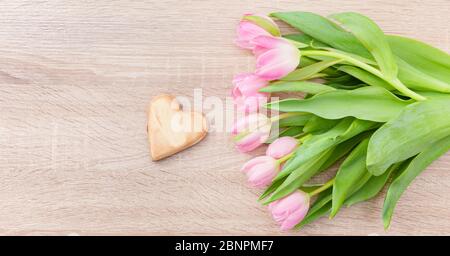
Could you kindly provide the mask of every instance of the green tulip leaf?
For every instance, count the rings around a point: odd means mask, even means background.
[[[327,159],[331,154],[334,148],[331,148],[324,151],[318,155],[314,157],[308,161],[302,164],[288,176],[280,186],[276,189],[268,200],[264,204],[270,203],[286,196],[295,191],[302,186],[313,176],[318,172],[320,167]]]
[[[322,48],[317,48],[320,49],[326,50],[328,51],[345,55],[364,63],[369,64],[375,66],[377,66],[377,62],[367,58],[365,58],[359,55],[343,51],[334,48],[326,47],[320,47]],[[334,58],[323,56],[321,56],[321,58],[324,58],[324,60],[330,60]],[[320,59],[320,56],[310,56],[310,58],[318,58]],[[343,64],[349,64],[347,61],[343,60],[342,63]]]
[[[298,115],[297,115],[281,119],[278,123],[279,127],[299,126],[304,126],[312,116],[311,114],[300,114]]]
[[[398,76],[401,81],[406,85],[411,88],[416,90],[427,91],[432,91],[448,93],[450,92],[449,84],[436,78],[429,75],[429,73],[425,73],[398,57],[397,56],[397,61],[399,68],[399,72]]]
[[[295,41],[314,48],[319,47],[329,47],[329,46],[317,40],[316,40],[309,36],[305,34],[301,34],[295,33],[297,34],[293,34],[283,35],[284,38]]]
[[[422,90],[430,90],[449,93],[449,84],[448,77],[450,73],[448,71],[442,72],[448,69],[448,54],[425,44],[412,39],[389,35],[385,36],[394,55],[398,68],[398,76],[401,82],[413,89]],[[305,33],[309,37],[326,45],[323,49],[328,46],[334,47],[337,50],[356,55],[369,60],[373,59],[373,57],[358,40],[354,35],[344,30],[337,24],[324,17],[313,13],[301,12],[282,12],[278,13],[273,13],[272,16],[276,17]],[[330,60],[330,58],[318,58],[324,60]]]
[[[353,150],[342,164],[339,169],[336,175],[333,187],[332,202],[332,209],[330,217],[334,217],[337,213],[341,207],[345,200],[358,186],[358,184],[367,182],[372,175],[367,171],[365,160],[366,159],[367,147],[369,142],[369,138],[366,138]]]
[[[356,78],[369,85],[381,87],[388,90],[394,90],[394,88],[385,81],[378,77],[364,70],[354,66],[344,65],[346,66],[341,66],[340,65],[339,70],[344,72]]]
[[[387,182],[392,173],[397,170],[402,162],[389,167],[391,168],[383,174],[379,176],[373,176],[368,180],[364,186],[359,189],[354,193],[347,199],[346,199],[344,204],[347,206],[351,206],[360,202],[368,200],[376,196],[383,188]]]
[[[438,140],[450,135],[450,100],[443,97],[438,99],[431,99],[421,102],[417,102],[404,108],[398,117],[388,122],[375,132],[371,138],[369,143],[367,157],[367,165],[369,172],[377,176],[382,174],[393,164],[407,159],[421,152],[431,144]]]
[[[342,61],[340,60],[333,59],[331,60],[327,60],[321,61],[293,71],[286,76],[281,79],[283,81],[297,81],[306,80],[319,77],[317,75],[317,74],[329,67],[330,67]]]
[[[335,88],[338,89],[348,90],[352,90],[360,88],[366,86],[366,84],[362,84],[348,85],[337,84],[333,83],[334,84],[329,84],[327,85]]]
[[[339,160],[346,155],[357,145],[364,139],[371,135],[374,132],[368,131],[362,133],[358,135],[337,145],[330,157],[325,161],[319,169],[319,171],[324,171],[331,167],[334,164]]]
[[[314,13],[306,12],[277,12],[270,15],[283,21],[304,33],[305,34],[318,41],[340,50],[358,55],[369,59],[373,58],[364,46],[350,33],[341,28],[340,26],[326,18]]]
[[[323,206],[317,210],[311,213],[312,214],[308,213],[305,217],[300,223],[295,226],[296,229],[299,229],[303,227],[328,214],[332,206],[332,204],[330,201]]]
[[[317,61],[311,58],[305,56],[301,56],[300,63],[300,67],[303,67],[308,66],[312,64],[317,63]]]
[[[324,184],[305,184],[299,189],[306,193],[309,193],[321,187]]]
[[[308,112],[327,119],[340,119],[346,117],[355,117],[359,119],[377,122],[386,122],[396,117],[412,101],[407,101],[400,99],[385,89],[378,87],[362,87],[354,90],[337,90],[319,94],[307,99],[287,99],[266,104],[266,107],[272,109],[285,112]]]
[[[337,145],[365,131],[375,127],[379,124],[371,122],[356,119],[348,118],[343,120],[337,125],[334,128],[323,134],[317,135],[313,135],[308,139],[295,151],[295,155],[288,161],[286,163],[282,171],[275,177],[274,182],[287,176],[282,185],[281,184],[266,203],[269,203],[285,196],[297,189],[313,176],[320,171],[321,166],[333,155],[333,151],[336,146]]]
[[[318,83],[303,81],[295,81],[289,82],[283,81],[279,81],[277,82],[271,83],[270,85],[261,89],[260,88],[260,92],[274,93],[277,92],[303,92],[313,94],[317,94],[325,92],[337,90],[335,88],[322,84]]]
[[[401,174],[395,178],[389,187],[385,200],[383,207],[383,211],[382,216],[385,229],[389,227],[396,204],[400,198],[403,193],[414,179],[434,161],[444,154],[450,150],[450,136],[447,137],[434,143],[430,145],[415,157],[411,161],[407,166],[405,170],[401,172]]]
[[[306,133],[318,133],[322,131],[326,131],[336,126],[339,121],[340,120],[325,119],[318,116],[313,115],[304,126],[303,131]]]
[[[416,69],[420,71],[446,83],[448,89],[450,89],[450,55],[447,53],[417,40],[395,35],[389,35],[387,38],[392,50],[394,51],[396,55]]]
[[[372,55],[377,62],[382,73],[389,79],[393,79],[397,77],[398,68],[393,54],[392,53],[390,46],[382,30],[377,25],[377,24],[367,17],[357,13],[351,12],[344,12],[346,13],[333,14],[331,17],[341,23],[341,25],[348,29],[365,47]]]
[[[263,193],[259,198],[258,200],[262,200],[274,192],[284,181],[284,179],[280,179],[280,180],[273,182],[272,183]]]
[[[357,79],[350,75],[346,74],[335,77],[328,77],[327,76],[325,85],[336,84],[348,86],[352,86],[357,85],[362,83]]]
[[[290,160],[286,162],[283,170],[274,179],[277,180],[286,176],[306,163],[312,158],[333,147],[355,136],[378,126],[378,123],[351,118],[345,118],[338,123],[335,127],[324,133],[316,135],[309,136],[307,140],[296,150],[294,155]]]
[[[299,67],[300,65],[302,68],[316,63],[321,60],[314,59],[306,56],[301,56],[300,63]],[[319,73],[323,73],[324,75],[331,76],[336,76],[344,74],[343,72],[337,70],[337,69],[333,67],[329,67],[323,70]],[[331,59],[330,57],[329,59]]]

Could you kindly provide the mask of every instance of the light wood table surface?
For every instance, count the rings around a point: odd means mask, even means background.
[[[213,132],[200,144],[169,159],[154,163],[149,158],[146,130],[146,107],[151,97],[163,92],[192,98],[194,88],[202,88],[204,97],[216,96],[222,99],[228,96],[233,74],[253,70],[253,56],[233,45],[235,26],[243,12],[266,13],[283,10],[301,10],[317,12],[324,15],[343,11],[358,11],[373,18],[386,32],[410,36],[424,41],[449,52],[450,0],[421,1],[417,0],[401,1],[384,0],[364,1],[256,1],[238,0],[216,1],[166,1],[98,0],[30,1],[10,0],[0,2],[0,234],[5,235],[232,235],[244,234],[347,235],[450,234],[450,154],[446,155],[436,162],[414,182],[398,204],[391,228],[387,233],[383,231],[380,215],[382,197],[344,210],[332,221],[324,218],[299,232],[281,233],[266,209],[256,201],[260,191],[247,188],[240,167],[251,156],[237,154],[228,133]]]

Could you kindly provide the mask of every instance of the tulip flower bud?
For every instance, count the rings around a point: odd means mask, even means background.
[[[292,44],[287,40],[283,38],[277,38],[269,36],[259,36],[252,40],[252,42],[255,46],[253,50],[254,53],[257,57],[255,74],[268,81],[280,79],[296,69],[300,62],[300,51]]]
[[[237,28],[237,37],[235,43],[240,47],[246,49],[253,49],[254,45],[250,42],[255,38],[262,35],[269,36],[280,36],[280,31],[278,27],[273,20],[266,16],[260,15],[251,15],[249,14],[244,16],[240,22]]]
[[[292,137],[286,136],[285,137],[281,137],[272,142],[268,147],[266,151],[266,155],[276,159],[284,158],[283,157],[288,155],[293,152],[296,148],[298,144],[298,140]]]
[[[291,229],[296,225],[302,221],[306,215],[309,209],[310,198],[308,194],[302,191],[298,190],[285,197],[273,202],[269,204],[269,210],[271,213],[273,218],[280,226],[283,231]]]
[[[233,85],[232,94],[235,105],[237,105],[238,110],[246,113],[250,113],[255,112],[264,104],[268,102],[269,93],[262,93],[258,90],[268,85],[268,82],[251,73],[246,73],[235,76],[233,80]]]
[[[264,143],[268,138],[270,134],[271,124],[270,120],[267,116],[258,113],[254,113],[246,116],[240,120],[236,122],[232,130],[232,134],[237,135],[235,138],[236,144],[236,148],[241,152],[247,152],[251,151],[255,149]]]
[[[260,156],[255,158],[254,158],[249,161],[242,167],[241,171],[247,175],[249,184],[253,187],[260,188],[265,187],[271,183],[273,178],[278,174],[279,165],[276,160],[270,157],[266,156]]]
[[[249,21],[257,25],[262,28],[268,32],[273,36],[277,37],[281,36],[281,33],[279,28],[275,22],[269,17],[264,15],[257,14],[251,15],[252,14],[247,14],[243,16],[242,21]]]

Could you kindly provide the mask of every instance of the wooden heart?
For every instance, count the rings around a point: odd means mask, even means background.
[[[151,101],[148,112],[148,130],[149,142],[152,160],[155,161],[165,158],[183,150],[201,141],[207,135],[207,125],[206,120],[202,113],[194,112],[183,112],[181,106],[174,96],[164,94],[156,97]]]

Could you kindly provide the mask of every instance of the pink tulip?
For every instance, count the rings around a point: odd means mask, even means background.
[[[298,144],[298,142],[295,138],[287,136],[283,137],[281,137],[272,142],[269,146],[266,151],[266,155],[276,159],[279,159],[293,152],[296,148]]]
[[[260,188],[264,187],[270,184],[272,180],[278,173],[279,165],[276,160],[270,157],[266,156],[260,156],[255,158],[254,158],[249,161],[242,167],[241,171],[247,175],[249,184],[253,187]]]
[[[257,57],[255,74],[264,79],[270,81],[280,79],[296,69],[300,62],[300,51],[286,39],[268,36],[259,36],[252,40],[252,42],[255,46],[253,50],[254,53]]]
[[[241,119],[237,121],[232,129],[232,134],[236,135],[235,139],[236,141],[236,148],[241,152],[247,152],[251,151],[255,149],[264,143],[268,138],[270,134],[271,124],[270,120],[264,115],[259,113],[255,113],[246,116]]]
[[[277,35],[279,34],[279,29],[275,22],[267,16],[246,14],[239,24],[237,28],[237,37],[235,43],[240,47],[246,49],[253,49],[254,45],[252,42],[253,39],[259,36],[264,35],[266,36]],[[256,17],[261,22],[253,21],[255,20],[245,19],[249,17]]]
[[[235,76],[233,80],[233,86],[232,94],[235,105],[237,105],[239,111],[243,112],[248,113],[256,112],[260,106],[266,103],[270,94],[268,93],[262,93],[258,90],[268,85],[268,82],[251,73],[246,73]]]
[[[236,121],[233,126],[231,132],[234,136],[245,131],[249,131],[256,130],[260,127],[263,127],[270,123],[270,119],[265,115],[260,113],[254,113],[247,115]]]
[[[310,198],[308,194],[304,192],[299,190],[299,191],[294,192],[287,196],[269,204],[269,209],[271,212],[273,219],[281,226],[281,230],[285,231],[291,229],[296,225],[302,221],[306,215],[309,209],[309,204]]]

